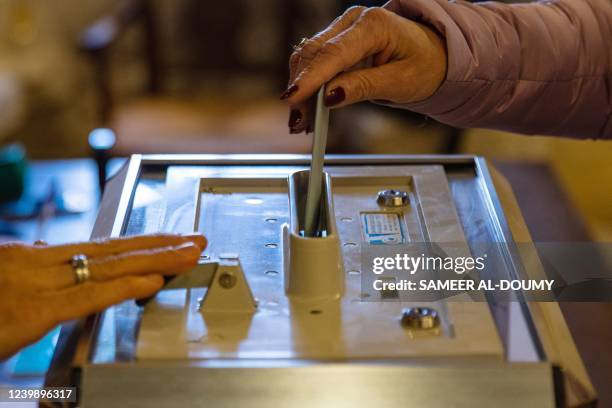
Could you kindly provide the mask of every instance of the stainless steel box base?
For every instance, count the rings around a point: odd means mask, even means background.
[[[47,383],[66,382],[67,375],[81,387],[81,406],[169,406],[208,403],[222,406],[277,404],[292,406],[374,404],[378,406],[490,406],[493,400],[497,406],[554,406],[560,403],[576,404],[594,400],[594,392],[556,304],[437,302],[433,307],[441,312],[441,331],[425,338],[407,337],[396,319],[406,305],[401,302],[363,302],[359,273],[359,244],[366,242],[360,221],[362,217],[381,212],[374,195],[381,189],[403,189],[410,195],[410,205],[396,213],[405,229],[398,239],[439,242],[462,242],[468,252],[479,242],[510,242],[514,241],[484,159],[468,156],[329,156],[326,161],[326,172],[330,175],[346,288],[338,302],[314,301],[297,307],[284,296],[282,223],[290,223],[287,176],[308,167],[306,156],[194,156],[135,156],[109,183],[92,237],[104,237],[164,231],[177,232],[203,231],[211,242],[203,256],[215,259],[229,252],[238,254],[250,287],[260,306],[241,331],[239,324],[228,325],[202,315],[197,307],[203,289],[163,292],[143,311],[129,301],[61,333],[65,347],[58,350]],[[517,275],[531,273],[516,256],[510,253]],[[580,385],[570,389],[566,383]]]

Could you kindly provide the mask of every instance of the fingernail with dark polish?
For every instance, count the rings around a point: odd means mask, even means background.
[[[289,128],[292,130],[301,124],[302,122],[303,117],[301,112],[297,109],[293,109],[290,111],[290,115],[288,123]]]
[[[344,89],[341,87],[337,87],[333,89],[326,95],[325,94],[324,103],[327,107],[335,106],[345,100],[346,95]]]
[[[294,84],[290,86],[289,86],[285,92],[280,96],[280,100],[284,100],[287,99],[296,92],[297,92],[298,88],[298,86]]]

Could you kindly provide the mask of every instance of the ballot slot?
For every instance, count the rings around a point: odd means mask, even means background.
[[[333,206],[331,179],[327,173],[323,173],[321,189],[321,196],[316,217],[314,232],[311,237],[304,234],[306,205],[310,175],[308,170],[292,173],[288,178],[289,190],[290,225],[284,226],[283,237],[283,247],[285,282],[285,291],[289,297],[295,300],[337,299],[341,297],[344,292],[344,286],[343,265]]]
[[[330,185],[329,176],[326,172],[321,181],[321,192],[319,201],[313,219],[315,220],[313,233],[311,237],[305,232],[307,195],[308,185],[310,181],[310,171],[300,171],[292,174],[289,178],[289,183],[290,205],[292,228],[299,236],[315,238],[326,237],[328,233],[328,228],[333,228],[335,223],[332,220],[332,213],[329,211],[331,202],[331,197],[328,186]],[[336,233],[333,230],[329,233]]]

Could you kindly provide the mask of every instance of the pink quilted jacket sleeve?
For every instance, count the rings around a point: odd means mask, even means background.
[[[424,101],[402,106],[408,109],[425,114],[445,123],[460,127],[492,128],[524,133],[562,135],[583,138],[612,138],[612,0],[550,0],[527,4],[471,3],[460,0],[391,0],[386,7],[407,18],[427,24],[435,28],[445,37],[448,50],[448,67],[446,79],[434,95]]]

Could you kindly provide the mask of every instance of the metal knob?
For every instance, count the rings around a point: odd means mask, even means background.
[[[378,193],[377,202],[379,205],[387,207],[401,207],[409,205],[409,197],[407,192],[399,190],[389,189],[391,190],[383,190]]]
[[[403,309],[400,323],[404,328],[415,329],[434,329],[440,326],[440,320],[438,312],[434,309],[427,307],[415,307],[411,308],[407,308]]]

